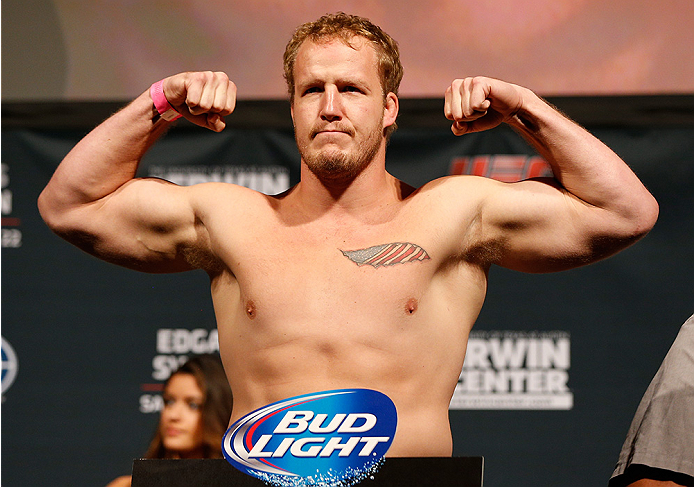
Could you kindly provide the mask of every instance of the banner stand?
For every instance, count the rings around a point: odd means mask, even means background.
[[[483,457],[437,457],[435,458],[388,458],[371,479],[367,479],[357,484],[372,487],[408,487],[412,486],[423,487],[483,487]],[[223,459],[156,460],[148,459],[135,459],[133,465],[132,487],[192,487],[196,486],[215,487],[267,487],[264,482],[239,471]]]

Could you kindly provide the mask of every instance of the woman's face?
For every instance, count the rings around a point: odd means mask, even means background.
[[[192,458],[199,457],[202,452],[202,409],[204,396],[193,375],[185,373],[179,373],[171,377],[164,391],[163,397],[164,401],[164,407],[162,411],[159,425],[164,447],[182,458]]]

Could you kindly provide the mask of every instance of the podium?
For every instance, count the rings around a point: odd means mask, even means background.
[[[394,457],[386,459],[372,479],[365,479],[356,485],[373,487],[483,487],[483,457],[442,457],[408,458]],[[132,487],[268,487],[265,483],[236,469],[224,459],[155,460],[151,459],[136,459],[133,464]]]

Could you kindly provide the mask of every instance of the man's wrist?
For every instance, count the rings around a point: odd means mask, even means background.
[[[170,104],[166,98],[163,91],[163,80],[161,80],[151,85],[150,90],[150,96],[153,102],[155,108],[161,118],[169,122],[171,122],[181,117],[181,114],[176,111]]]

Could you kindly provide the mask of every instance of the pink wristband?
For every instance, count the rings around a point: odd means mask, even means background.
[[[181,115],[170,105],[163,92],[163,80],[161,80],[151,85],[150,90],[150,95],[155,107],[162,118],[167,121],[171,122],[181,117]]]

